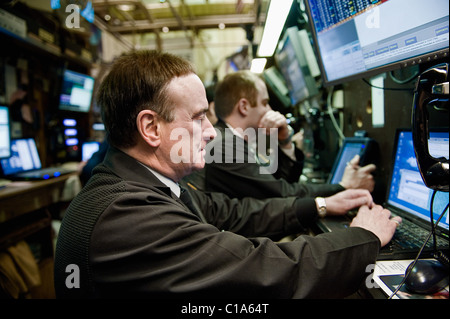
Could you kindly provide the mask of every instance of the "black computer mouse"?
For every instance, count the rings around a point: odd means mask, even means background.
[[[411,272],[406,279],[404,283],[406,287],[410,292],[422,294],[432,294],[439,291],[444,288],[449,284],[449,270],[437,260],[418,260],[414,266]],[[406,270],[405,274],[407,274],[413,263],[411,263]]]

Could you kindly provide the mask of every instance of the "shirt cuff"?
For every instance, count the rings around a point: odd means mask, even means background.
[[[318,216],[317,207],[314,198],[297,198],[296,201],[296,215],[299,222],[303,227],[307,227],[311,225],[316,221]]]

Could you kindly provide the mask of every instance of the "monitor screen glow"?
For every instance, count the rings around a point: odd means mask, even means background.
[[[0,158],[9,158],[11,155],[11,148],[10,125],[9,110],[7,106],[0,106]]]
[[[318,89],[315,80],[315,72],[312,71],[306,53],[303,48],[302,40],[300,37],[300,33],[297,27],[292,27],[286,30],[285,34],[276,51],[275,58],[278,67],[285,80],[289,92],[289,96],[291,101],[291,105],[294,106],[318,94]]]
[[[68,70],[65,70],[63,78],[62,89],[60,96],[59,107],[60,110],[80,112],[89,112],[93,95],[94,85],[94,78],[87,75]]]
[[[432,61],[448,56],[449,49],[449,5],[447,0],[363,0],[359,1],[343,0],[306,0],[307,10],[312,30],[313,37],[318,53],[318,58],[325,86],[343,83],[355,79],[371,76],[395,69]]]

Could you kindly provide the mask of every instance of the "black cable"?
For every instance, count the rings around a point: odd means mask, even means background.
[[[414,74],[408,78],[401,80],[396,78],[396,77],[393,72],[394,71],[392,71],[388,73],[390,77],[395,83],[400,84],[406,84],[416,79],[420,74],[420,72],[418,71]]]
[[[413,265],[409,268],[409,270],[405,275],[403,279],[399,285],[395,290],[389,297],[388,299],[392,299],[398,292],[404,284],[407,278],[410,274],[412,270],[417,262],[423,250],[434,232],[433,229],[437,226],[447,210],[449,206],[448,202],[446,206],[435,223],[432,222],[432,230],[428,235],[425,241],[419,251],[416,257],[411,264]],[[433,195],[430,205],[430,211],[434,210],[433,209],[433,203],[434,197]]]
[[[438,193],[436,192],[438,191],[434,190],[432,195],[430,207],[430,217],[431,231],[433,234],[433,244],[434,252],[437,252],[437,243],[435,229],[433,215],[433,206],[435,195]]]
[[[413,92],[414,90],[414,88],[387,88],[375,86],[370,83],[370,82],[363,78],[362,81],[364,82],[371,87],[374,88],[383,90],[388,91],[388,90],[393,91],[408,91]]]

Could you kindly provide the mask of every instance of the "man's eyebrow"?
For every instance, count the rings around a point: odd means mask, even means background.
[[[209,108],[205,108],[193,114],[193,118],[200,116],[206,113],[207,113],[207,112]]]

